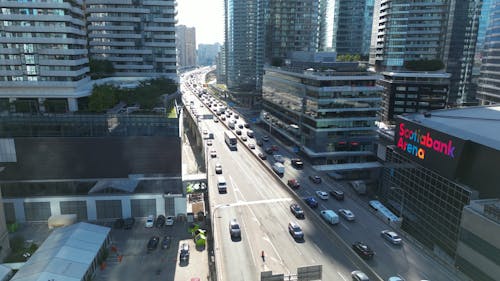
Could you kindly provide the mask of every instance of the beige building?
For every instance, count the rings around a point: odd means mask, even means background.
[[[191,67],[196,66],[196,32],[194,27],[188,27],[184,25],[177,25],[176,28],[176,44],[178,60],[178,67]]]

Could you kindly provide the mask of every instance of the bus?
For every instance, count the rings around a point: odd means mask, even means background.
[[[224,135],[225,141],[228,146],[230,150],[237,150],[237,139],[235,135],[231,132],[229,131],[225,131]]]
[[[395,215],[386,207],[379,201],[377,200],[371,200],[370,202],[369,200],[369,205],[376,213],[379,217],[386,221],[390,223],[391,222],[399,223],[400,219]]]

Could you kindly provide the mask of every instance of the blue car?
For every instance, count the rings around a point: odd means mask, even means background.
[[[316,198],[312,197],[308,197],[304,199],[305,203],[311,207],[312,208],[317,208],[318,206],[318,200],[317,202]]]

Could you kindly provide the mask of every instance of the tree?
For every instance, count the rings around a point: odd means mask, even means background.
[[[104,112],[108,109],[113,107],[118,101],[119,89],[113,86],[109,85],[98,85],[93,88],[91,96],[89,97],[88,106],[88,110],[92,112]]]
[[[115,72],[115,69],[111,61],[106,60],[90,59],[89,64],[91,79],[98,79],[112,76]]]
[[[338,55],[337,57],[337,61],[342,62],[346,62],[359,61],[361,60],[361,56],[358,54],[345,54],[341,55]]]

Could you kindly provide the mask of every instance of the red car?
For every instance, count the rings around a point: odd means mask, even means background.
[[[273,151],[278,151],[279,149],[277,145],[272,145],[271,148]]]
[[[288,179],[287,185],[292,188],[296,189],[300,188],[300,186],[299,182],[295,179],[290,179],[289,181]]]

